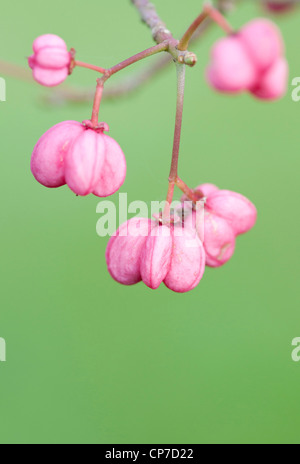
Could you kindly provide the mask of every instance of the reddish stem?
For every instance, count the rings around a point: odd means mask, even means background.
[[[93,106],[91,122],[94,127],[97,127],[98,123],[100,106],[102,98],[104,88],[104,84],[102,80],[98,78],[97,84],[94,101]]]
[[[205,5],[202,12],[195,20],[191,25],[183,36],[178,45],[178,50],[182,51],[186,51],[188,49],[189,43],[193,36],[196,31],[203,22],[209,17],[217,24],[228,34],[232,34],[234,31],[233,29],[221,12],[212,6],[210,5]]]
[[[107,70],[105,74],[109,77],[113,75],[131,65],[146,58],[154,55],[161,52],[166,51],[168,50],[169,46],[168,42],[164,42],[145,50],[133,56],[118,64]]]
[[[106,70],[106,69],[96,66],[87,63],[81,62],[76,60],[74,63],[75,66],[85,68],[96,71],[100,73],[105,74]]]
[[[219,25],[220,28],[224,30],[225,33],[229,35],[234,33],[234,30],[230,24],[224,16],[219,10],[215,8],[211,5],[207,5],[204,7],[204,11],[207,11],[209,16],[215,23]]]
[[[176,184],[179,189],[186,195],[188,199],[195,203],[197,203],[199,200],[199,196],[191,189],[187,186],[183,180],[178,177],[177,176]]]
[[[185,79],[186,71],[186,66],[178,63],[177,66],[177,103],[176,116],[174,138],[172,158],[170,173],[169,178],[169,186],[166,205],[164,213],[164,217],[170,217],[170,206],[173,200],[174,189],[178,176],[178,170],[179,156],[181,136],[182,122],[184,101]]]
[[[183,116],[184,96],[185,82],[186,66],[184,65],[177,64],[177,102],[176,117],[174,137],[173,151],[172,156],[172,160],[169,178],[170,182],[176,182],[178,175],[178,168],[180,145],[181,138],[182,120]]]

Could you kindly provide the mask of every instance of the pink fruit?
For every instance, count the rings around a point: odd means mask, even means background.
[[[269,69],[277,60],[283,56],[284,50],[284,45],[281,33],[277,26],[271,21],[264,19],[256,19],[245,25],[239,32],[238,37],[251,59],[255,65],[257,70],[263,72]]]
[[[116,141],[107,135],[102,134],[105,150],[105,162],[98,181],[93,192],[95,196],[104,197],[111,196],[120,189],[124,182],[126,177],[126,160],[122,150]]]
[[[219,267],[224,265],[232,256],[235,250],[235,243],[236,241],[234,231],[228,222],[220,216],[207,211],[204,217],[204,238],[203,242],[206,255],[206,265],[213,267]],[[194,211],[187,219],[185,223],[195,226],[200,237],[199,226],[196,222],[195,213]]]
[[[67,184],[74,193],[81,196],[85,196],[91,193],[101,197],[105,197],[113,194],[123,185],[126,175],[126,162],[125,157],[120,147],[113,139],[102,132],[89,128],[75,121],[66,121],[55,126],[45,133],[38,142],[34,149],[31,162],[31,167],[34,177],[44,186],[54,188]]]
[[[172,254],[173,240],[170,232],[170,228],[166,226],[156,225],[152,230],[151,234],[147,239],[141,255],[141,274],[143,282],[150,288],[157,289],[164,280],[169,272]]]
[[[236,237],[250,230],[255,225],[257,217],[257,211],[254,205],[245,197],[237,193],[225,190],[220,190],[216,187],[210,188],[210,184],[204,184],[197,187],[196,191],[207,191],[207,197],[205,207],[205,214],[198,216],[198,210],[201,214],[201,208],[189,213],[185,219],[185,226],[196,230],[203,243],[206,255],[206,264],[211,267],[219,267],[225,264],[232,256],[235,249]]]
[[[212,50],[211,63],[208,68],[207,73],[208,80],[212,87],[219,91],[229,93],[236,93],[248,91],[258,98],[265,100],[272,100],[280,98],[286,94],[288,78],[288,64],[284,57],[284,43],[280,32],[276,25],[269,20],[261,19],[256,19],[247,24],[236,34],[220,40],[215,45]]]
[[[85,131],[84,127],[79,122],[73,121],[65,121],[49,129],[40,139],[37,143],[34,149],[31,160],[31,169],[33,174],[37,181],[46,187],[55,188],[62,186],[66,184],[65,175],[65,159],[74,140]]]
[[[71,190],[78,195],[85,196],[91,194],[96,187],[99,181],[105,160],[105,146],[103,136],[92,130],[86,130],[76,139],[71,147],[65,163],[65,174],[66,182]]]
[[[206,205],[207,210],[211,211],[223,218],[229,223],[236,235],[244,234],[254,227],[257,219],[257,211],[253,203],[241,194],[225,190],[219,190],[208,197]]]
[[[252,87],[256,83],[258,78],[257,71],[246,50],[238,36],[233,36],[218,41],[213,48],[211,57],[212,61],[210,66],[207,72],[207,76],[210,83],[214,88],[222,92],[236,93],[244,91]]]
[[[70,70],[71,56],[63,39],[55,35],[49,34],[38,37],[34,42],[33,47],[34,54],[28,58],[29,65],[33,71],[33,77],[39,84],[50,87],[59,85],[67,78]]]
[[[125,285],[134,285],[142,280],[150,289],[157,289],[163,281],[167,287],[175,292],[183,293],[194,289],[199,283],[203,276],[205,268],[205,253],[202,243],[193,229],[174,225],[168,226],[160,225],[158,222],[135,218],[122,225],[116,236],[111,238],[107,247],[106,258],[109,272],[116,281]],[[132,225],[139,228],[141,233],[137,234],[130,230]]]
[[[106,258],[108,269],[112,277],[118,282],[124,285],[132,285],[136,284],[142,280],[140,268],[141,266],[141,254],[151,230],[152,222],[147,219],[134,218],[122,225],[114,236],[109,241],[106,253]]]
[[[192,229],[184,227],[182,236],[173,232],[173,248],[170,268],[164,282],[167,287],[174,292],[183,293],[193,290],[199,283],[204,275],[205,267],[205,252],[202,243]]]

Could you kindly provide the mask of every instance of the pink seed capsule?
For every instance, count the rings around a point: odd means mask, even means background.
[[[187,227],[195,228],[203,243],[206,256],[206,265],[212,267],[218,267],[222,266],[230,260],[235,250],[235,235],[233,229],[227,221],[211,212],[206,211],[203,219],[204,221],[204,228],[203,224],[196,221],[196,212],[194,212],[188,216],[185,222]]]
[[[76,194],[82,196],[88,195],[94,191],[99,181],[105,160],[105,146],[103,136],[92,130],[86,130],[75,140],[66,159],[65,168],[65,174],[66,182],[71,190]]]
[[[255,225],[257,218],[257,211],[252,202],[242,195],[237,193],[225,190],[219,190],[208,197],[206,204],[207,210],[225,219],[230,225],[236,235],[244,234],[250,230]]]
[[[103,197],[107,197],[112,195],[120,189],[124,182],[126,177],[126,160],[124,154],[122,150],[116,141],[107,135],[101,134],[103,139],[105,151],[105,162],[98,181],[93,192],[95,196]]]
[[[66,184],[65,175],[65,160],[68,154],[70,147],[75,139],[85,131],[84,127],[79,122],[73,121],[65,121],[49,129],[40,139],[36,145],[33,152],[31,162],[31,169],[33,174],[37,181],[46,187],[51,188],[56,188]]]
[[[278,99],[284,96],[286,92],[286,83],[288,80],[288,64],[285,58],[281,58],[276,61],[264,75],[260,82],[258,86],[253,88],[251,91],[257,98],[267,100],[271,100]]]
[[[102,130],[96,130],[74,121],[66,121],[55,126],[45,133],[38,142],[34,149],[31,162],[32,173],[43,186],[54,188],[67,184],[74,193],[81,196],[85,196],[93,193],[98,196],[105,197],[113,194],[123,185],[126,175],[126,162],[125,157],[119,145],[110,137],[104,134]]]
[[[134,218],[125,223],[120,227],[115,236],[111,237],[107,247],[106,256],[106,260],[109,272],[115,281],[126,286],[137,284],[142,280],[141,273],[141,256],[143,249],[150,234],[153,224],[151,220],[138,218]]]
[[[165,285],[171,290],[175,292],[182,293],[188,292],[194,289],[200,282],[204,274],[205,268],[205,252],[202,244],[195,231],[185,226],[182,230],[182,234],[177,234],[175,230],[173,232],[173,248],[170,269],[164,281]]]
[[[212,87],[219,91],[229,93],[237,93],[245,91],[249,91],[258,98],[265,100],[274,100],[283,97],[286,92],[288,83],[288,64],[284,57],[284,43],[280,32],[276,25],[269,20],[261,19],[257,19],[247,24],[236,34],[223,39],[217,42],[213,48],[212,52],[211,63],[207,71],[208,80]]]
[[[49,87],[56,86],[62,83],[68,76],[70,69],[71,59],[71,55],[68,51],[65,42],[60,37],[50,34],[49,34],[38,37],[34,42],[33,47],[34,54],[28,58],[29,65],[33,71],[33,78],[40,84]]]
[[[256,19],[245,25],[239,32],[238,37],[244,45],[258,71],[264,72],[278,60],[278,58],[282,57],[284,53],[284,42],[280,31],[276,25],[271,21],[264,19]]]
[[[232,36],[218,41],[213,48],[211,60],[211,64],[207,71],[207,77],[210,84],[216,89],[222,92],[237,93],[247,90],[254,85],[258,77],[257,70],[238,36]]]
[[[160,225],[156,225],[152,230],[151,235],[148,237],[143,249],[141,256],[141,276],[143,281],[149,288],[156,289],[159,287],[166,277],[170,269],[173,247],[173,239],[170,227]]]

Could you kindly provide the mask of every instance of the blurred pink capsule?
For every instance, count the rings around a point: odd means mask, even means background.
[[[265,19],[257,19],[248,23],[239,31],[238,36],[241,41],[245,46],[247,51],[256,67],[258,71],[263,72],[267,70],[271,66],[284,54],[284,42],[280,30],[272,21]]]
[[[111,237],[107,247],[106,256],[106,260],[109,272],[113,278],[115,280],[121,284],[129,286],[139,283],[142,279],[140,270],[141,266],[141,256],[143,248],[146,243],[153,225],[152,221],[144,218],[134,218],[122,225],[117,232],[115,236]]]
[[[211,64],[207,71],[207,76],[208,80],[213,87],[221,92],[238,93],[246,90],[254,85],[258,78],[257,71],[238,36],[232,36],[218,41],[213,47],[211,57]]]
[[[288,66],[286,59],[282,58],[276,61],[264,75],[260,82],[258,86],[250,90],[257,98],[268,100],[272,100],[280,98],[284,96],[286,92],[286,83],[288,79],[288,75],[289,71]]]
[[[34,54],[28,58],[29,65],[33,71],[33,77],[38,83],[44,86],[50,87],[59,85],[68,77],[70,69],[71,59],[71,55],[67,48],[66,43],[59,36],[48,34],[39,37],[34,41],[33,46]]]
[[[85,131],[84,127],[79,122],[73,121],[65,121],[49,129],[39,140],[34,149],[31,160],[31,169],[34,176],[39,183],[49,188],[56,188],[66,184],[65,175],[65,159],[74,140]]]
[[[288,80],[288,64],[284,57],[284,44],[280,31],[275,24],[268,20],[262,19],[257,19],[247,24],[236,34],[228,37],[217,42],[212,51],[212,60],[207,72],[208,80],[212,87],[221,92],[234,93],[245,91],[249,91],[258,98],[266,100],[272,100],[280,98],[286,93]]]

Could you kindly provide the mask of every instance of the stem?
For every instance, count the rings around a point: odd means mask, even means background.
[[[224,30],[226,34],[233,34],[234,30],[219,10],[210,5],[205,5],[202,13],[198,16],[185,33],[180,41],[178,46],[178,50],[182,51],[186,51],[193,36],[196,31],[199,27],[208,17],[217,24]]]
[[[220,28],[224,30],[225,33],[229,35],[234,33],[234,30],[230,24],[221,12],[217,9],[210,5],[207,5],[204,7],[205,11],[208,11],[209,16],[215,23],[219,25]]]
[[[199,196],[191,189],[187,186],[183,180],[178,177],[177,176],[176,184],[179,189],[186,195],[188,199],[195,203],[197,203],[199,200]]]
[[[188,48],[191,39],[193,35],[198,28],[208,17],[209,16],[207,12],[203,11],[196,19],[185,33],[180,41],[179,45],[178,46],[178,50],[182,51],[186,51]]]
[[[173,58],[168,54],[163,55],[155,63],[140,70],[114,84],[106,89],[103,96],[104,100],[117,98],[131,93],[135,91],[140,87],[144,85],[160,72],[161,72],[171,64]],[[88,102],[94,97],[94,88],[77,88],[69,85],[52,91],[50,95],[46,97],[46,101],[51,104],[70,102]],[[192,41],[194,42],[205,34],[212,25],[212,21],[208,19],[201,25],[193,36]]]
[[[143,59],[153,55],[160,52],[167,50],[169,46],[168,43],[161,43],[134,56],[130,58],[107,70],[103,70],[104,72],[103,77],[97,80],[97,85],[94,100],[91,122],[94,127],[98,127],[99,112],[103,94],[105,82],[113,75],[131,65]]]
[[[178,175],[178,167],[180,146],[181,136],[182,122],[184,101],[185,79],[186,71],[186,66],[178,63],[176,64],[177,70],[177,103],[176,116],[174,138],[171,166],[169,180],[169,185],[165,209],[163,216],[167,221],[170,216],[170,207],[173,200],[174,191],[175,185],[177,181]]]
[[[173,38],[172,34],[167,28],[165,23],[161,19],[158,14],[154,5],[148,0],[131,0],[132,2],[139,12],[142,20],[151,30],[153,38],[158,44],[166,40],[172,40]]]
[[[103,68],[86,63],[81,62],[79,61],[75,61],[74,64],[75,66],[85,68],[96,71],[103,74],[107,71]]]
[[[105,74],[108,78],[131,65],[136,63],[146,58],[154,55],[164,51],[168,51],[169,45],[166,41],[155,46],[145,50],[116,65],[106,71]]]
[[[186,67],[185,65],[177,64],[177,102],[176,117],[174,139],[171,168],[169,178],[170,182],[176,182],[178,175],[178,167],[180,146],[181,136],[182,123],[183,113],[184,99],[185,81]]]
[[[97,128],[98,123],[100,106],[102,98],[104,88],[104,84],[102,80],[100,78],[97,82],[97,84],[94,101],[91,121],[93,126]]]
[[[12,77],[23,81],[34,82],[33,78],[32,77],[32,72],[28,67],[28,69],[18,65],[3,61],[0,61],[0,73],[10,77]]]

